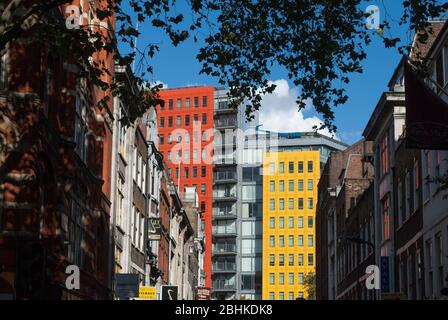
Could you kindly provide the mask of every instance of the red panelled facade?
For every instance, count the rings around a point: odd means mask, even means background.
[[[168,164],[168,171],[172,179],[182,193],[185,187],[196,186],[199,197],[200,208],[203,214],[203,218],[205,234],[205,251],[204,270],[206,274],[206,287],[211,286],[211,273],[212,197],[213,169],[212,165],[213,149],[213,131],[214,87],[208,86],[201,87],[191,87],[161,90],[160,97],[164,103],[158,107],[159,133],[159,148]]]

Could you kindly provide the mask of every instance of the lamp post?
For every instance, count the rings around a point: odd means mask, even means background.
[[[369,246],[372,250],[372,254],[375,260],[375,244],[367,240],[362,239],[358,237],[345,237],[345,240],[348,241],[359,244],[360,245],[364,244]],[[359,289],[359,266],[357,266],[358,272],[357,286]],[[376,295],[375,293],[375,297],[376,299]]]

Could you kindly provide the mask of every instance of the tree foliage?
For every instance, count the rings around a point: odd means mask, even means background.
[[[386,20],[381,26],[381,33],[366,30],[364,7],[374,1],[348,0],[216,0],[188,0],[188,9],[180,13],[181,1],[171,0],[101,0],[95,15],[101,20],[116,16],[118,22],[115,36],[107,37],[101,30],[93,31],[88,28],[73,29],[61,28],[61,14],[56,10],[59,5],[72,2],[65,0],[44,0],[40,1],[10,0],[5,6],[0,25],[0,51],[10,42],[22,37],[36,36],[58,54],[76,61],[82,68],[84,75],[103,88],[107,86],[101,77],[108,71],[101,62],[92,64],[88,59],[94,51],[102,48],[112,53],[117,63],[124,65],[136,60],[144,67],[133,79],[139,89],[135,94],[126,93],[122,85],[111,84],[112,94],[122,96],[132,106],[128,120],[132,122],[150,105],[157,103],[158,86],[149,86],[147,79],[152,70],[151,60],[160,49],[156,42],[145,44],[144,49],[136,50],[134,40],[143,31],[136,28],[136,19],[142,24],[148,24],[164,31],[174,47],[187,40],[199,41],[201,37],[204,44],[196,57],[202,65],[201,72],[217,78],[219,83],[229,88],[233,107],[244,106],[248,118],[260,107],[263,94],[273,92],[275,86],[269,81],[272,68],[277,65],[285,70],[289,78],[299,89],[297,100],[298,108],[305,108],[305,101],[311,101],[316,110],[323,118],[323,124],[332,131],[336,129],[334,122],[334,108],[345,103],[347,99],[345,88],[349,81],[349,74],[363,72],[361,63],[366,57],[366,47],[374,37],[381,35],[386,47],[394,47],[404,54],[410,52],[409,44],[403,44],[399,38],[385,36],[391,24]],[[419,33],[420,41],[424,41],[427,36],[428,19],[436,17],[448,9],[448,4],[433,0],[405,0],[403,4],[404,12],[399,24],[408,25],[411,30],[424,31]],[[126,55],[117,51],[118,42],[126,44],[132,49]]]

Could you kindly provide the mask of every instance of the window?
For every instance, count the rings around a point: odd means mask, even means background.
[[[168,144],[172,144],[172,134],[170,134],[172,133],[168,134]]]
[[[293,273],[289,273],[288,278],[289,281],[287,282],[291,285],[295,284],[294,283],[294,275]]]
[[[177,99],[177,108],[180,109],[182,108],[182,99],[178,98],[180,99]]]
[[[380,144],[380,170],[381,176],[386,175],[384,174],[388,173],[389,167],[389,151],[388,134],[386,134],[383,138]]]
[[[309,210],[313,209],[313,198],[308,198],[308,209],[311,209]]]
[[[410,175],[408,171],[405,176],[405,202],[404,207],[405,205],[404,217],[405,215],[404,219],[406,219],[410,216],[411,208],[410,209],[411,202],[411,198],[410,191],[411,193],[410,179]]]
[[[284,284],[284,273],[279,273],[279,284],[282,285]]]
[[[304,258],[303,254],[298,254],[298,264],[299,266],[303,266],[304,264]]]
[[[206,168],[207,167],[203,166],[201,168],[201,177],[206,177]]]
[[[201,184],[201,194],[204,195],[206,194],[206,185],[205,184]]]
[[[304,276],[304,274],[303,273],[299,273],[298,276],[298,284],[301,285],[303,284]]]
[[[280,236],[279,237],[279,247],[284,247],[285,245],[284,240],[284,236],[282,235]]]
[[[81,101],[79,94],[76,94],[75,99],[75,112],[76,110],[74,121],[74,128],[73,139],[76,144],[75,150],[78,155],[82,161],[86,161],[87,157],[88,144],[87,127],[87,109],[85,105]]]
[[[193,151],[193,160],[197,160],[196,161],[198,160],[198,151],[199,150],[195,149]]]
[[[303,216],[299,216],[298,219],[298,228],[303,228],[304,225]]]
[[[402,200],[403,195],[402,190],[403,186],[401,180],[398,181],[397,192],[397,201],[398,219],[398,226],[402,225],[405,219],[405,216],[403,208],[403,198]]]
[[[304,184],[303,180],[298,180],[298,191],[303,191],[304,189]]]
[[[170,151],[168,151],[168,160],[170,160],[171,162],[172,158],[172,152]]]
[[[284,266],[284,254],[279,254],[279,266]]]
[[[280,162],[279,167],[279,169],[280,173],[284,173],[284,162]]]
[[[185,101],[185,108],[188,109],[190,108],[190,98],[186,98]]]
[[[203,113],[205,114],[202,114],[202,124],[205,125],[207,124],[207,114]]]
[[[294,180],[289,180],[288,185],[289,185],[288,190],[289,192],[293,192],[294,190]]]
[[[7,76],[6,61],[7,56],[6,51],[4,54],[0,56],[0,90],[6,89],[7,80]]]
[[[415,161],[413,171],[413,184],[414,188],[413,201],[413,208],[415,212],[419,207],[420,205],[419,192],[420,185],[419,176],[419,168],[418,163],[419,162]],[[447,48],[445,48],[445,51],[448,52]],[[448,66],[448,59],[446,62]]]
[[[383,240],[388,240],[390,237],[390,221],[389,202],[389,197],[387,194],[382,201],[382,232]]]
[[[275,228],[275,219],[276,218],[272,217],[270,219],[270,228],[273,229]]]
[[[279,292],[279,300],[284,300],[284,292]]]
[[[298,198],[298,208],[299,210],[303,210],[304,208],[304,203],[303,198]]]
[[[282,198],[280,199],[279,200],[279,210],[284,210],[284,199]]]
[[[194,114],[193,116],[194,124],[197,124],[199,120],[198,119],[199,115],[198,117],[198,114]]]
[[[271,211],[275,210],[275,199],[270,199],[270,209]]]
[[[198,97],[194,97],[194,107],[197,108],[199,107],[199,101]]]
[[[289,218],[288,216],[288,227],[290,228],[294,228],[294,217],[290,216]]]
[[[298,171],[299,173],[303,173],[303,161],[299,161],[298,164]]]
[[[313,242],[313,235],[308,235],[308,247],[313,247],[314,243]]]
[[[284,180],[280,180],[279,183],[279,190],[280,192],[284,192]]]
[[[269,170],[270,174],[274,174],[275,172],[275,163],[273,162],[271,162],[269,168]]]
[[[288,208],[289,210],[293,210],[294,208],[294,200],[293,198],[289,198],[288,201]]]
[[[287,295],[289,295],[288,299],[290,300],[294,300],[294,292],[289,292],[289,294]]]
[[[172,110],[173,108],[173,100],[171,99],[169,99],[169,110]]]
[[[298,245],[299,247],[303,247],[303,235],[299,235],[298,238]]]
[[[313,189],[313,180],[309,179],[311,180],[308,180],[308,186],[307,187],[309,191],[312,191]]]
[[[289,170],[289,173],[294,173],[294,162],[289,162],[288,166]]]
[[[270,238],[270,246],[271,248],[275,247],[275,236],[270,236],[269,240]]]
[[[313,218],[314,217],[310,216],[308,218],[308,228],[313,228]]]
[[[275,266],[275,256],[274,254],[270,254],[269,258],[270,264],[270,266]]]
[[[279,228],[282,229],[284,228],[284,217],[279,217]]]
[[[202,106],[205,107],[207,106],[207,96],[203,96],[202,99]]]
[[[314,258],[313,254],[308,254],[308,266],[313,266],[314,264]]]
[[[194,168],[193,166],[192,177],[195,178],[196,178],[198,174],[198,170],[196,166]]]
[[[253,221],[242,221],[242,225],[241,223],[242,229],[242,236],[253,236],[255,233],[255,222]]]
[[[269,300],[274,300],[275,298],[275,293],[274,292],[270,292],[269,295]]]
[[[308,172],[311,173],[313,172],[313,162],[312,161],[308,161],[308,165],[307,163],[308,167]]]
[[[289,254],[288,259],[288,265],[290,266],[294,266],[294,254]]]
[[[298,292],[298,299],[303,299],[304,295],[303,292]]]
[[[181,116],[177,116],[176,119],[176,124],[177,126],[181,126],[182,124]]]
[[[270,192],[275,192],[275,181],[270,181]]]
[[[293,247],[294,245],[294,237],[293,235],[289,235],[288,238],[288,243],[289,247]]]
[[[173,117],[171,116],[169,117],[168,118],[168,127],[172,127],[173,125]]]
[[[274,273],[270,273],[269,278],[269,283],[270,285],[274,285],[275,283],[275,275]]]
[[[164,144],[164,135],[160,134],[162,135],[159,135],[159,144],[162,145]]]

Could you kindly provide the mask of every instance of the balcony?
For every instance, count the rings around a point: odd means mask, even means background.
[[[220,237],[235,237],[237,236],[235,228],[228,228],[224,230],[219,230],[215,227],[216,228],[212,228],[212,235],[217,238]]]
[[[220,281],[213,281],[212,285],[213,291],[236,291],[236,286],[234,282],[227,282],[219,280]]]
[[[237,113],[239,109],[231,108],[229,105],[228,99],[224,101],[220,101],[216,103],[215,104],[215,114],[235,113]]]
[[[218,220],[221,219],[235,219],[237,218],[236,213],[234,208],[213,208],[212,215],[212,219]]]
[[[215,172],[214,175],[214,183],[227,183],[225,182],[232,183],[237,183],[237,173],[233,171],[228,171],[224,172]]]
[[[222,118],[224,117],[215,119],[215,128],[219,130],[220,129],[229,129],[236,128],[238,124],[236,118],[237,117],[227,118]]]
[[[217,273],[235,273],[236,271],[236,264],[235,262],[225,261],[220,261],[222,262],[215,261],[212,265],[212,272]]]
[[[220,191],[214,190],[213,195],[213,202],[222,201],[237,201],[236,191],[230,190],[231,191],[226,190],[224,193],[224,191]]]
[[[212,251],[213,255],[236,255],[236,244],[226,243],[215,243],[214,245],[213,243]]]
[[[236,158],[235,154],[231,153],[233,154],[218,155],[214,155],[213,158],[213,164],[218,165],[229,165],[236,164]]]

